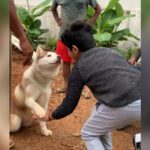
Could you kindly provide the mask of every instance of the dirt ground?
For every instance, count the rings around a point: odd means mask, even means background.
[[[53,133],[52,137],[45,137],[41,135],[39,128],[38,122],[36,121],[35,120],[31,127],[25,128],[16,133],[11,135],[13,138],[15,143],[15,147],[11,150],[86,150],[86,149],[82,140],[79,134],[82,127],[84,123],[88,117],[95,102],[94,97],[88,100],[81,97],[80,101],[75,111],[69,116],[63,119],[56,121],[48,122],[47,124],[49,129],[51,129]],[[135,123],[135,124],[122,131],[116,131],[112,132],[113,146],[113,150],[134,150],[132,143],[132,138],[134,134],[140,132],[140,123]],[[12,94],[15,87],[19,82],[21,80],[21,76],[25,68],[23,68],[21,64],[23,59],[23,58],[22,54],[13,49],[12,53],[12,69],[11,74],[12,72],[11,79],[11,94]],[[54,108],[58,106],[61,102],[64,96],[64,94],[59,94],[54,92],[55,90],[61,86],[62,86],[62,72],[59,73],[59,74],[54,80],[52,84],[52,88],[53,92],[51,97],[50,99],[49,108]]]

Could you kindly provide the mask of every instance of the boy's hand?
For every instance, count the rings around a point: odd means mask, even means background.
[[[45,116],[44,118],[39,118],[39,115],[38,117],[34,111],[30,112],[32,113],[33,118],[41,121],[46,121],[47,122],[55,119],[53,117],[52,119],[51,113],[48,111]]]
[[[132,57],[127,61],[132,65],[135,65],[136,63],[136,58]]]

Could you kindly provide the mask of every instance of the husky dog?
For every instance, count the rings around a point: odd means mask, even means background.
[[[15,97],[12,103],[12,105],[10,117],[10,132],[14,132],[18,131],[21,127],[26,127],[31,125],[32,121],[32,115],[31,111],[34,111],[36,115],[42,118],[45,116],[47,110],[49,99],[51,95],[51,89],[50,85],[53,78],[58,74],[61,61],[60,57],[55,53],[53,52],[47,52],[43,51],[39,46],[33,56],[33,62],[31,66],[23,73],[23,76],[21,82],[16,87],[14,93],[14,97]],[[42,121],[39,121],[40,126],[42,134],[46,136],[48,136],[52,134],[52,132],[51,131],[47,129],[46,122]]]

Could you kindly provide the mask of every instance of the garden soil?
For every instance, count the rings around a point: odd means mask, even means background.
[[[94,105],[95,101],[94,97],[93,96],[89,99],[84,99],[82,96],[81,98],[78,105],[76,109],[72,114],[65,118],[64,119],[48,122],[47,125],[50,130],[52,130],[53,134],[51,137],[46,137],[42,136],[40,131],[39,129],[39,125],[37,121],[34,121],[32,125],[30,127],[21,129],[19,132],[12,134],[11,135],[15,143],[15,147],[11,150],[86,150],[85,146],[82,140],[80,135],[80,131],[84,123],[87,119]],[[133,125],[128,127],[127,129],[119,131],[117,130],[113,132],[112,131],[113,146],[113,150],[134,150],[132,142],[134,134],[140,132],[140,122],[138,122]],[[23,71],[27,68],[22,66],[23,58],[22,54],[16,50],[14,49],[12,50],[11,77],[11,95],[12,95],[15,87],[20,81],[23,73]],[[49,109],[53,109],[57,107],[62,101],[64,96],[64,94],[59,93],[59,94],[55,92],[56,89],[62,87],[63,85],[62,70],[61,70],[58,76],[53,80],[52,85],[52,91],[53,91],[49,104]]]

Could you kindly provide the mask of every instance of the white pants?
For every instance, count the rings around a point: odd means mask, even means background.
[[[112,145],[111,134],[110,132],[115,129],[121,128],[127,125],[132,124],[135,122],[140,120],[141,116],[141,100],[138,100],[126,106],[122,107],[115,108],[109,107],[103,104],[101,104],[98,108],[94,107],[93,112],[92,112],[90,117],[89,118],[85,123],[81,131],[81,134],[86,146],[88,150],[112,150]]]

